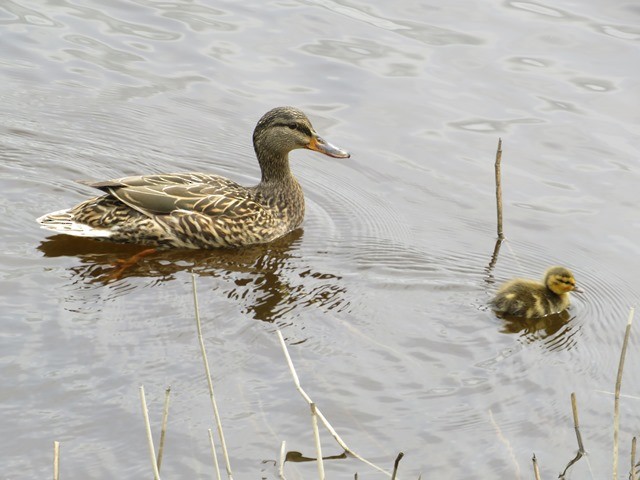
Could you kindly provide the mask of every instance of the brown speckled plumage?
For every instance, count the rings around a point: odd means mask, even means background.
[[[90,199],[70,209],[51,213],[37,219],[43,228],[62,233],[124,243],[137,243],[156,247],[201,248],[235,247],[269,242],[297,228],[302,223],[305,208],[302,188],[291,173],[288,156],[291,149],[306,148],[339,158],[347,158],[349,154],[326,142],[317,135],[304,113],[292,107],[280,107],[270,111],[259,120],[253,135],[254,148],[263,175],[259,184],[253,187],[244,187],[229,179],[220,176],[194,172],[128,177],[106,182],[84,183],[104,191],[106,195]]]
[[[576,288],[575,281],[572,273],[566,268],[557,266],[549,268],[546,272],[542,283],[537,281],[522,279],[514,279],[501,286],[494,297],[490,302],[490,306],[497,314],[528,318],[543,317],[552,314],[559,313],[567,309],[570,303],[569,292]]]

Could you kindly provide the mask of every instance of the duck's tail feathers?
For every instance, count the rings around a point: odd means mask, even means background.
[[[80,237],[101,238],[110,238],[113,232],[108,229],[97,228],[81,223],[75,221],[70,209],[65,209],[46,214],[40,217],[36,220],[43,228],[57,233],[71,235]]]

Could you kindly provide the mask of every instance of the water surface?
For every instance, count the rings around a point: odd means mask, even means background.
[[[348,444],[367,458],[389,469],[400,450],[402,478],[532,478],[530,459],[535,451],[545,478],[558,474],[576,451],[569,398],[576,391],[588,459],[575,466],[575,478],[601,478],[610,471],[613,388],[628,307],[638,303],[640,260],[637,186],[640,182],[638,56],[640,12],[633,2],[604,3],[460,2],[443,6],[410,0],[395,3],[350,1],[194,2],[123,1],[119,3],[11,0],[1,4],[0,123],[0,321],[2,395],[0,457],[6,479],[50,475],[53,439],[61,441],[63,478],[139,478],[150,473],[137,387],[144,384],[156,435],[166,385],[173,389],[163,477],[197,478],[212,475],[206,428],[214,427],[195,330],[190,273],[196,274],[205,337],[232,464],[237,478],[278,478],[274,462],[284,439],[289,451],[315,456],[308,407],[296,392],[274,332],[283,331],[304,387]],[[306,191],[307,215],[303,228],[270,245],[230,252],[167,252],[148,258],[117,282],[102,282],[113,261],[137,249],[51,236],[33,221],[47,211],[65,208],[95,193],[75,181],[188,170],[213,171],[250,185],[260,178],[251,143],[252,128],[263,113],[277,105],[295,105],[306,111],[320,134],[353,154],[350,160],[331,159],[307,151],[292,153],[292,168]],[[537,277],[552,263],[571,267],[584,291],[564,318],[514,325],[495,318],[485,306],[497,283],[517,275]],[[506,241],[493,268],[489,268],[495,241],[493,162],[498,137],[502,137]],[[640,424],[638,399],[622,397],[621,438],[624,459]],[[328,478],[385,478],[353,459],[326,461]],[[632,336],[622,394],[640,395],[638,336]],[[314,478],[316,464],[287,462],[286,478]],[[324,455],[340,455],[341,449],[323,432]]]

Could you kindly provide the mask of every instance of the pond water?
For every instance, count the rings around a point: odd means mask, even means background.
[[[402,450],[401,478],[532,478],[531,457],[535,451],[544,479],[558,474],[577,451],[569,394],[576,391],[587,457],[573,467],[573,478],[603,478],[611,472],[613,388],[629,307],[638,303],[640,279],[639,156],[640,114],[640,9],[635,2],[451,2],[327,0],[283,0],[266,2],[122,0],[118,2],[7,0],[1,3],[0,123],[0,373],[2,385],[0,455],[3,478],[35,478],[51,474],[53,440],[60,441],[63,479],[151,477],[138,389],[144,384],[157,446],[165,387],[173,388],[162,474],[168,478],[202,478],[214,475],[206,431],[214,425],[196,332],[191,277],[196,276],[205,341],[235,478],[278,478],[275,464],[283,440],[288,451],[315,457],[309,407],[297,393],[275,333],[281,329],[303,386],[350,448],[388,470]],[[322,137],[351,152],[351,159],[333,159],[303,150],[292,153],[292,169],[305,190],[308,210],[303,228],[270,245],[227,252],[167,252],[148,257],[117,281],[104,284],[112,262],[139,249],[49,235],[33,221],[45,212],[68,207],[96,193],[75,180],[105,180],[134,174],[191,171],[217,172],[250,185],[259,179],[250,133],[262,113],[281,104],[303,108]],[[566,317],[524,324],[500,321],[485,306],[497,284],[514,276],[538,277],[553,263],[571,268],[583,290]],[[621,411],[621,475],[626,475],[631,437],[640,433],[640,353],[634,332],[627,355]],[[506,242],[490,268],[496,237],[493,165],[498,138],[503,140],[502,172]],[[326,460],[327,478],[387,478],[354,458]],[[316,477],[316,463],[287,461],[284,472],[289,480]],[[339,455],[343,450],[321,429],[324,455]]]

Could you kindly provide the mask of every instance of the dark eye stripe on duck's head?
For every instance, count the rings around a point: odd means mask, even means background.
[[[314,136],[311,130],[308,126],[301,123],[295,122],[288,122],[286,123],[277,123],[273,126],[280,127],[285,127],[291,130],[296,130],[300,132],[309,137]]]

